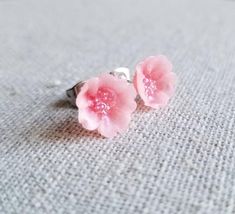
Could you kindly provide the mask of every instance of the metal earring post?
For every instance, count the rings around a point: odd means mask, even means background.
[[[66,91],[67,98],[69,102],[70,102],[72,106],[76,107],[76,98],[80,91],[82,86],[83,86],[84,82],[82,81],[79,82],[71,88],[67,90]]]

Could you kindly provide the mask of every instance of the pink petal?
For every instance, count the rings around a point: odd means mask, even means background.
[[[110,115],[110,118],[112,122],[115,126],[117,131],[120,133],[121,133],[125,132],[128,128],[129,124],[131,120],[131,114],[125,111],[114,111],[112,115]]]
[[[83,109],[79,109],[79,114],[78,119],[79,117],[79,123],[81,123],[84,128],[90,130],[94,130],[98,128],[100,119],[99,118],[97,114],[96,114],[88,108],[81,108]]]
[[[154,56],[150,56],[144,60],[143,63],[142,70],[143,68],[143,73],[146,75],[150,75],[152,71],[153,71],[156,66],[156,61],[157,59],[156,58],[158,57]]]
[[[86,97],[86,94],[88,90],[88,85],[86,84],[84,84],[81,89],[76,99],[76,104],[78,108],[84,108],[88,107],[89,103],[88,105],[88,101]]]
[[[169,96],[166,93],[162,92],[158,92],[153,98],[153,99],[147,101],[145,104],[146,105],[151,107],[157,109],[160,107],[165,107],[167,104],[169,100]]]
[[[103,74],[99,76],[100,80],[100,85],[102,85],[102,87],[106,87],[114,90],[117,94],[119,93],[123,93],[125,91],[129,84],[126,80],[117,78],[110,74]]]
[[[144,85],[143,80],[145,77],[142,71],[141,70],[137,70],[135,74],[134,81],[135,89],[136,87],[137,91],[142,99],[143,99],[144,102],[147,102],[148,100],[148,99],[145,93],[145,89]]]
[[[94,95],[96,94],[98,89],[99,89],[100,83],[100,79],[97,77],[93,77],[95,78],[92,78],[86,81],[86,83],[88,86],[88,91],[89,95]]]
[[[104,117],[100,123],[99,127],[98,128],[98,132],[105,137],[110,138],[111,138],[117,135],[117,131],[115,126],[112,122],[109,117]]]
[[[76,104],[78,108],[87,108],[90,104],[88,97],[88,96],[96,94],[97,91],[99,86],[99,79],[97,78],[92,78],[85,82],[80,91],[76,99]]]
[[[115,136],[119,133],[124,133],[128,128],[131,118],[131,114],[129,113],[119,111],[115,110],[117,111],[113,111],[111,115],[108,116],[103,118],[98,129],[98,132],[102,135],[106,137],[111,138]]]
[[[118,101],[116,107],[116,108],[124,110],[130,113],[131,113],[136,110],[137,105],[135,101],[136,95],[137,95],[136,91],[133,86],[134,85],[129,84],[126,89],[125,92],[121,93],[118,94]]]
[[[158,80],[157,87],[160,91],[162,91],[170,96],[172,96],[174,93],[176,85],[177,79],[177,78],[176,74],[172,72],[168,72],[168,73],[164,75]]]
[[[152,62],[153,64],[153,68],[151,72],[151,74],[150,74],[152,79],[157,80],[163,76],[165,74],[172,71],[172,65],[170,61],[164,56],[160,55],[160,56],[155,57],[154,62]]]

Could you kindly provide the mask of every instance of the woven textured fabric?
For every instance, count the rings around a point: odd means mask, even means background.
[[[235,214],[235,24],[235,1],[231,0],[196,1],[180,0],[122,0],[73,1],[43,0],[38,1],[22,0],[0,0],[0,164],[0,214],[22,213],[27,214],[35,213],[130,214],[190,214]],[[94,132],[88,132],[79,126],[77,120],[77,110],[71,107],[64,99],[64,91],[78,81],[121,66],[131,67],[132,72],[137,62],[148,56],[157,54],[164,54],[169,57],[179,78],[177,92],[167,107],[159,111],[150,110],[139,104],[127,132],[112,139],[106,139]]]

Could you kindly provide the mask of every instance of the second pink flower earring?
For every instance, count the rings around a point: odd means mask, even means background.
[[[151,56],[137,64],[136,68],[133,82],[136,89],[138,93],[144,102],[145,105],[156,109],[166,106],[170,98],[173,94],[175,90],[176,78],[176,74],[172,72],[172,65],[170,61],[163,55],[157,56]]]
[[[95,77],[83,82],[80,82],[72,88],[67,91],[67,95],[72,104],[78,106],[78,121],[85,129],[92,130],[97,130],[102,135],[109,138],[113,137],[118,133],[122,133],[127,130],[131,119],[131,115],[135,110],[137,105],[135,99],[138,93],[145,105],[157,109],[166,105],[167,104],[175,89],[176,76],[172,71],[172,65],[168,59],[164,56],[160,55],[158,56],[151,56],[137,64],[134,75],[133,84],[131,84],[130,78],[129,69],[125,68],[119,68],[112,72]]]

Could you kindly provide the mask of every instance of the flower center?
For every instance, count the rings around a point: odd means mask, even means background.
[[[102,114],[103,115],[108,114],[108,113],[112,107],[114,107],[116,104],[116,94],[112,89],[106,88],[100,88],[97,92],[96,96],[92,99],[92,105],[90,106],[92,110],[98,114]]]
[[[149,77],[145,76],[143,80],[145,91],[145,93],[149,99],[153,99],[153,97],[157,91],[157,82]]]

